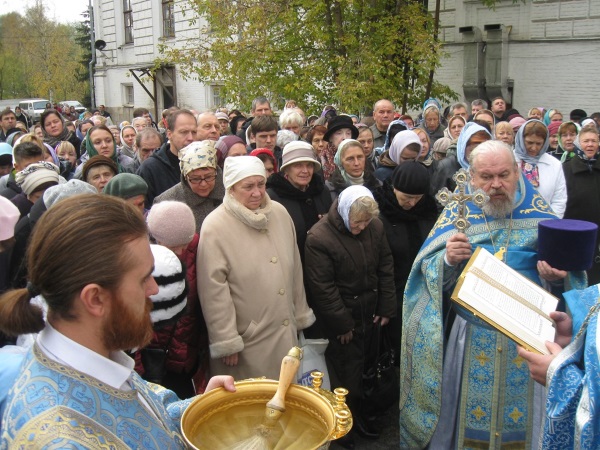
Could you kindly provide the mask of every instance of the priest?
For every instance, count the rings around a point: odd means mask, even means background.
[[[510,148],[500,141],[487,141],[474,149],[468,156],[470,164],[470,190],[484,189],[490,200],[480,208],[471,203],[466,206],[466,218],[472,225],[462,233],[457,232],[453,225],[460,209],[457,201],[446,206],[414,262],[405,291],[401,350],[400,447],[420,449],[429,445],[429,449],[488,448],[533,448],[537,444],[543,409],[543,388],[529,379],[527,364],[518,356],[516,344],[464,311],[450,307],[450,296],[459,276],[476,247],[484,247],[514,269],[547,289],[559,290],[585,286],[584,273],[569,273],[555,269],[537,258],[538,223],[543,220],[556,218],[550,207],[530,183],[521,176]]]

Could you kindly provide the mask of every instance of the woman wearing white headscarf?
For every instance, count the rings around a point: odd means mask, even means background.
[[[376,433],[370,430],[362,414],[361,396],[365,357],[365,346],[370,340],[375,322],[385,326],[396,313],[396,299],[393,260],[382,223],[378,216],[379,210],[370,190],[363,186],[350,186],[342,192],[329,211],[308,233],[305,249],[305,271],[307,285],[313,307],[329,341],[326,353],[332,386],[344,386],[350,391],[347,402],[352,412],[355,426],[359,433],[371,438],[377,437]]]
[[[540,121],[535,118],[524,123],[519,129],[516,135],[514,152],[518,165],[524,176],[538,191],[541,195],[550,205],[554,213],[562,219],[566,208],[567,196],[566,183],[562,165],[557,159],[546,153],[549,146],[549,139],[547,127]]]
[[[263,162],[255,156],[241,156],[226,159],[224,165],[224,184],[226,192],[222,205],[206,217],[202,226],[197,255],[197,277],[200,300],[209,335],[210,360],[211,373],[231,375],[237,379],[265,376],[272,379],[278,379],[281,361],[291,347],[297,345],[297,332],[311,325],[316,320],[306,301],[300,257],[296,242],[294,223],[283,205],[271,201],[266,191],[266,174]]]
[[[395,168],[402,163],[406,161],[416,161],[421,155],[423,148],[419,135],[415,132],[411,130],[404,130],[396,134],[393,139],[388,152],[381,155],[379,162],[379,166],[375,172],[375,177],[382,182],[384,182],[390,179]]]

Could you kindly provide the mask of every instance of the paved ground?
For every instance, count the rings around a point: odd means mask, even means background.
[[[395,449],[399,449],[399,412],[397,406],[392,406],[385,416],[380,418],[379,426],[382,432],[380,438],[377,440],[369,440],[361,438],[355,434],[355,441],[356,443],[355,450],[374,450]],[[331,450],[343,450],[343,447],[337,444],[333,441],[330,447]]]

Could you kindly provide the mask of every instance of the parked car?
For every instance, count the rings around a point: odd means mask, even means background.
[[[84,113],[83,112],[87,109],[78,101],[62,101],[61,104],[64,110],[66,107],[67,111],[72,106],[73,106],[78,114]]]
[[[29,99],[21,100],[19,104],[20,108],[31,118],[33,122],[39,122],[41,115],[45,109],[47,103],[50,103],[49,100],[43,99],[37,98],[39,99]]]

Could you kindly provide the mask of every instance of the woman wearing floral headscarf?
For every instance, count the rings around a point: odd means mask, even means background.
[[[517,163],[525,178],[533,185],[548,203],[559,218],[563,217],[567,201],[567,194],[565,180],[561,165],[559,161],[546,153],[549,146],[548,130],[542,122],[536,119],[531,119],[524,123],[519,129],[515,138],[515,144],[514,151]]]
[[[217,161],[217,151],[214,140],[194,141],[180,151],[181,181],[154,199],[154,204],[167,200],[177,201],[187,204],[193,212],[196,223],[196,231],[199,232],[205,218],[222,203],[225,192],[223,181],[223,175]]]

